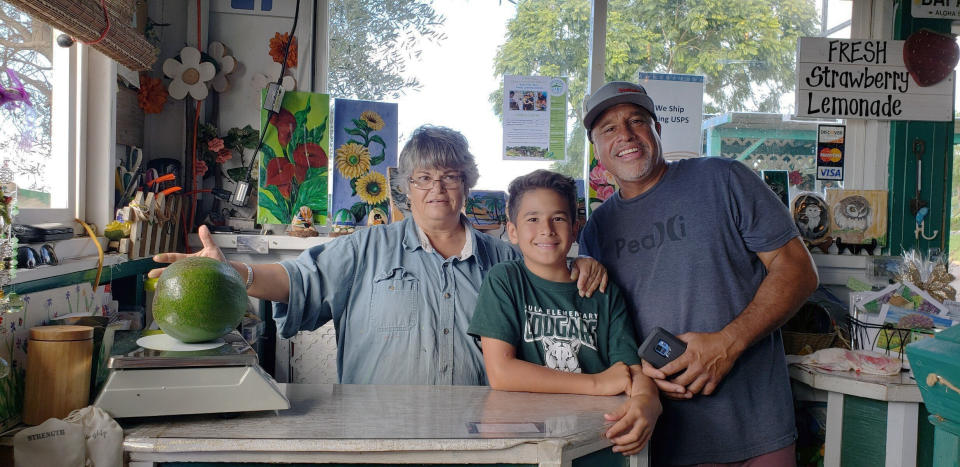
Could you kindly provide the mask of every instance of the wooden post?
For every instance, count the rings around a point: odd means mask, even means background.
[[[145,215],[143,204],[144,200],[142,191],[138,191],[135,195],[129,206],[130,211],[128,219],[132,222],[129,243],[129,259],[135,259],[139,250],[139,243]]]
[[[165,195],[161,193],[156,195],[151,215],[153,222],[152,226],[153,228],[150,234],[146,248],[145,256],[152,256],[158,252],[158,246],[162,230],[167,217],[166,210]]]
[[[147,249],[149,241],[153,231],[153,227],[155,223],[155,216],[154,212],[155,206],[155,194],[152,192],[148,192],[145,197],[144,208],[145,219],[144,220],[144,227],[142,230],[142,235],[141,242],[137,251],[137,258],[147,256]]]

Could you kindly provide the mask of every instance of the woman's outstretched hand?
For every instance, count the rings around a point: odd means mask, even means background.
[[[206,257],[225,262],[228,262],[223,253],[213,240],[212,235],[209,230],[205,225],[201,225],[198,230],[198,235],[203,247],[200,251],[191,254],[179,253],[162,253],[154,256],[153,261],[160,263],[171,263],[187,257]],[[158,278],[165,268],[157,268],[148,272],[148,278]]]

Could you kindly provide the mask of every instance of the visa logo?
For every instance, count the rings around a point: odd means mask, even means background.
[[[818,167],[818,179],[825,180],[843,180],[843,169],[835,167]]]

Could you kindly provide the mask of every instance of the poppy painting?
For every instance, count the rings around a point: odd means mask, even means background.
[[[259,157],[259,180],[257,222],[263,224],[289,224],[302,206],[309,207],[314,217],[314,223],[325,224],[328,210],[328,165],[329,135],[328,127],[329,107],[329,96],[325,94],[302,92],[287,92],[284,96],[280,111],[270,116],[265,110],[260,118],[269,119]]]

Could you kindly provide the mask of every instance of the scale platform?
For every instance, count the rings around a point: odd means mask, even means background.
[[[160,351],[141,347],[125,355],[110,357],[108,364],[110,374],[94,404],[106,411],[114,418],[289,409],[289,402],[275,381],[259,367],[256,353],[235,330],[222,338],[226,343],[213,349],[190,351]]]

